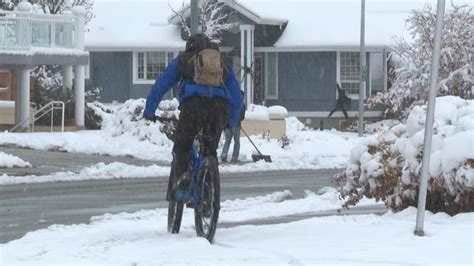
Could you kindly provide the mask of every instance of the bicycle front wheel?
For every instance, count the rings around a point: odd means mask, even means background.
[[[195,227],[197,236],[206,238],[211,243],[213,242],[218,220],[220,205],[220,181],[217,160],[213,157],[209,156],[204,158],[199,172],[198,179],[197,188],[200,194],[200,199],[194,210],[195,220]]]

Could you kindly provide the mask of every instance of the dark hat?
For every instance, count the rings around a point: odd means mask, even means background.
[[[193,34],[188,40],[186,44],[186,51],[191,52],[198,52],[207,48],[211,45],[211,41],[210,40],[205,34],[201,33],[196,33],[198,34]]]

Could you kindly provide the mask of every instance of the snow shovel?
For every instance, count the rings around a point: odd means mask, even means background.
[[[263,159],[266,162],[272,162],[270,155],[263,155],[259,150],[252,140],[250,138],[246,131],[245,131],[243,127],[241,127],[241,129],[249,140],[254,147],[258,153],[259,154],[252,154],[252,158],[254,162],[256,162]]]

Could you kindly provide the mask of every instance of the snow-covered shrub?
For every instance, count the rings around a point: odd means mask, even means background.
[[[393,125],[389,130],[383,129],[377,134],[363,139],[352,149],[349,165],[344,172],[333,177],[333,181],[341,186],[341,196],[346,199],[345,206],[354,205],[363,197],[373,198],[384,201],[386,205],[395,210],[417,205],[417,198],[421,168],[426,112],[426,106],[417,106],[410,112],[406,124]],[[474,100],[466,100],[453,96],[437,97],[429,173],[430,177],[428,186],[427,209],[434,212],[442,211],[452,214],[465,211],[474,211]]]
[[[166,141],[161,130],[164,125],[157,121],[155,124],[142,118],[143,111],[145,107],[145,98],[127,100],[124,104],[106,105],[98,102],[90,103],[88,104],[89,108],[93,109],[96,114],[101,117],[102,121],[101,129],[108,132],[113,137],[124,135],[135,136],[138,140],[143,141],[147,140],[154,144],[161,145]],[[157,111],[157,115],[169,117],[178,117],[179,115],[177,108],[179,104],[177,99],[165,100],[161,102]]]
[[[413,10],[407,22],[414,41],[410,43],[402,39],[398,39],[398,45],[394,49],[398,62],[398,66],[395,70],[395,76],[391,88],[387,91],[368,98],[368,105],[373,107],[376,103],[381,103],[386,106],[385,117],[405,118],[413,106],[426,103],[429,90],[429,84],[435,24],[436,24],[436,13],[428,4],[422,11]],[[472,89],[474,82],[473,62],[474,58],[474,47],[472,43],[474,39],[474,15],[470,6],[453,6],[446,10],[442,40],[439,74],[439,82],[437,89],[437,96],[452,95],[459,96],[465,99],[472,99]]]

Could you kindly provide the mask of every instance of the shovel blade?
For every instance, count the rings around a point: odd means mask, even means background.
[[[264,160],[266,162],[272,162],[271,157],[268,155],[262,155],[256,154],[252,154],[252,158],[254,162],[256,162],[260,160]]]

